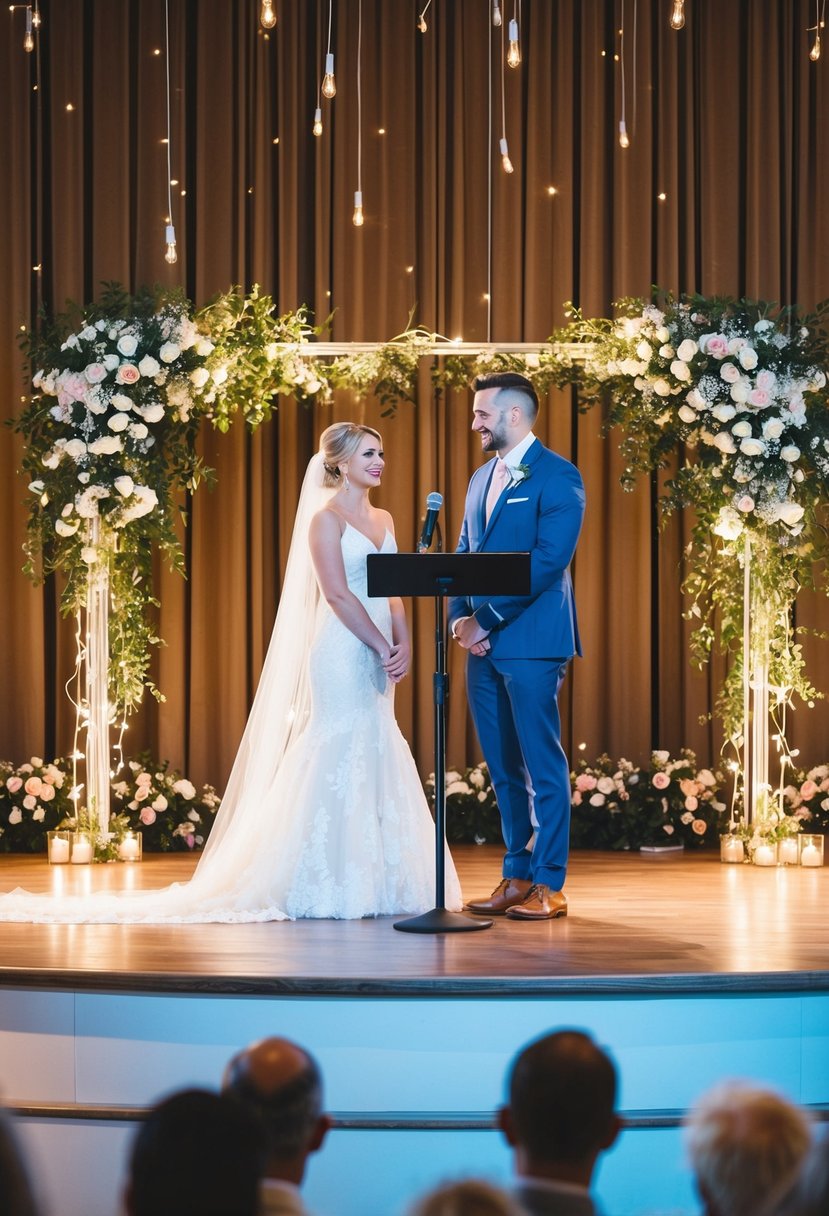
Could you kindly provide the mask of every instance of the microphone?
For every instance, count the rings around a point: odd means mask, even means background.
[[[427,497],[426,503],[427,507],[420,538],[417,547],[417,552],[424,552],[430,547],[438,517],[439,512],[443,502],[443,496],[437,492],[430,492]]]

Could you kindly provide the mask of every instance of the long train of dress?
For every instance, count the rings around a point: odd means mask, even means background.
[[[36,895],[19,889],[0,897],[0,921],[85,923],[244,922],[306,917],[343,918],[422,912],[434,906],[435,853],[434,827],[413,757],[394,717],[392,686],[375,653],[345,627],[322,599],[309,660],[311,706],[307,724],[272,772],[259,756],[246,770],[257,774],[255,786],[244,789],[243,801],[217,845],[202,858],[191,880],[156,891],[64,897]],[[378,551],[367,537],[347,524],[341,542],[347,581],[381,631],[391,641],[391,614],[388,600],[366,595],[366,554]],[[446,906],[459,909],[462,897],[455,869],[447,850]],[[387,532],[379,552],[395,550],[394,538]]]

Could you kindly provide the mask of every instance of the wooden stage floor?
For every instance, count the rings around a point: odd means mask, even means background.
[[[553,922],[522,924],[498,918],[491,930],[422,936],[393,931],[391,918],[356,921],[307,921],[236,925],[136,926],[0,925],[0,986],[82,990],[319,995],[532,995],[808,991],[829,990],[829,938],[824,925],[829,899],[829,871],[722,865],[716,856],[704,854],[639,855],[576,852],[566,888],[571,915]],[[191,856],[151,856],[138,866],[49,867],[42,858],[0,857],[0,892],[17,886],[44,891],[60,881],[66,890],[156,887],[187,878],[195,862]],[[489,892],[499,879],[500,850],[466,845],[454,850],[466,898]]]

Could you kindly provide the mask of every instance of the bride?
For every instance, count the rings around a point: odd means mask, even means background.
[[[348,422],[327,427],[304,478],[277,617],[255,699],[211,835],[191,881],[155,891],[79,896],[42,896],[19,890],[0,896],[0,920],[63,922],[233,922],[307,918],[346,918],[422,912],[434,906],[434,828],[413,758],[393,714],[393,686],[407,674],[410,658],[408,630],[401,600],[367,597],[366,556],[374,552],[396,552],[392,517],[370,503],[369,492],[379,484],[385,463],[380,434],[368,427]],[[459,880],[447,852],[446,906],[461,907]]]

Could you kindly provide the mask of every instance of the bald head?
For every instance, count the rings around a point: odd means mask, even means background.
[[[302,1177],[306,1157],[320,1145],[329,1124],[322,1112],[322,1080],[319,1068],[311,1054],[287,1039],[272,1037],[255,1043],[234,1056],[226,1067],[222,1090],[253,1111],[263,1126],[271,1175],[297,1181]]]

